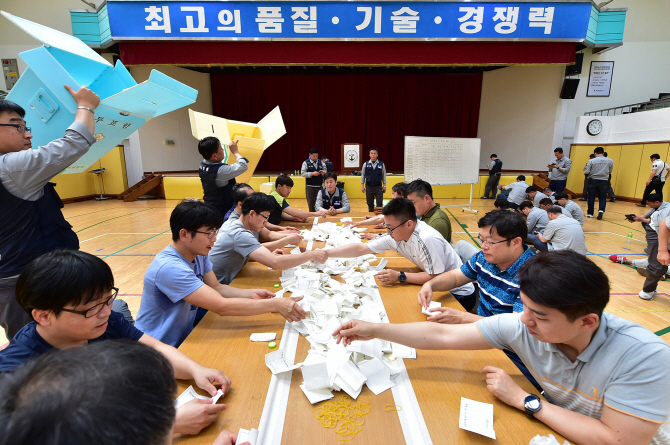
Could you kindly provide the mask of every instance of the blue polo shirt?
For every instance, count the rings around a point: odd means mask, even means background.
[[[14,371],[32,357],[38,356],[55,348],[44,340],[39,334],[36,329],[37,323],[33,321],[29,323],[20,330],[17,333],[6,348],[0,352],[0,372],[10,372]],[[121,313],[112,311],[109,317],[106,330],[100,337],[89,340],[89,343],[106,340],[122,339],[139,340],[144,334],[125,319]]]
[[[478,282],[480,291],[480,304],[478,308],[478,315],[486,317],[505,313],[518,312],[523,312],[523,305],[520,299],[520,290],[517,272],[534,254],[529,250],[528,246],[524,246],[524,253],[508,269],[501,271],[498,266],[487,261],[482,251],[471,257],[469,261],[461,266],[461,272],[467,277]]]

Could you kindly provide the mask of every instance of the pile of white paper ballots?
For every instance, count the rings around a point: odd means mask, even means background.
[[[346,347],[337,343],[332,334],[339,326],[354,318],[374,323],[389,322],[374,277],[387,263],[383,258],[377,266],[370,266],[370,262],[377,261],[376,255],[366,255],[358,258],[346,259],[329,259],[326,264],[309,264],[302,267],[284,271],[281,280],[283,288],[277,294],[280,298],[284,292],[292,292],[292,296],[305,296],[298,304],[309,314],[300,322],[291,323],[292,327],[305,337],[311,346],[306,359],[302,364],[288,366],[284,371],[300,366],[304,380],[301,388],[312,404],[333,398],[332,390],[343,390],[356,400],[365,383],[373,393],[378,394],[394,386],[393,378],[400,372],[396,358],[416,358],[416,352],[413,348],[377,339],[369,341],[357,341]],[[327,244],[333,234],[339,240],[345,239],[344,233],[351,230],[331,223],[326,223],[316,226],[330,225],[318,233],[328,233]],[[331,278],[328,274],[341,274],[346,283],[342,283]]]
[[[368,228],[352,228],[348,226],[339,226],[333,222],[325,222],[313,226],[312,230],[302,230],[300,233],[305,241],[325,241],[327,247],[338,247],[349,244],[362,242],[360,238],[359,233],[366,231]]]

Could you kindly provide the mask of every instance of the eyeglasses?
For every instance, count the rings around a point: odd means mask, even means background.
[[[113,286],[113,294],[106,300],[101,303],[97,304],[86,310],[82,311],[70,309],[62,308],[60,309],[63,311],[72,313],[82,315],[86,318],[90,318],[98,314],[102,311],[105,306],[111,306],[118,295],[119,289]]]
[[[261,216],[267,221],[268,221],[270,215],[267,215],[267,216],[260,213],[256,213]]]
[[[508,241],[509,241],[514,238],[506,239],[504,239],[500,241],[494,241],[496,242],[485,240],[483,240],[479,235],[477,238],[480,244],[483,246],[485,245],[489,247],[493,245],[494,245]]]
[[[212,231],[208,232],[198,231],[197,230],[194,232],[207,235],[209,240],[211,240],[216,237],[217,231],[217,230]]]
[[[31,128],[26,126],[27,125],[19,124],[0,124],[0,126],[6,126],[15,127],[19,133],[23,134],[24,133],[27,131],[27,132],[31,133],[32,129]]]
[[[390,228],[384,223],[382,223],[382,225],[388,232],[390,234],[399,227],[403,225],[410,220],[408,219],[401,223],[396,226],[397,227]]]

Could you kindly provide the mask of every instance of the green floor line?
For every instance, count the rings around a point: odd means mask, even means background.
[[[131,248],[151,239],[155,238],[171,231],[169,229],[156,235],[154,235],[139,242],[133,244],[127,247],[108,255],[101,257],[103,259],[113,256],[121,252]]]
[[[97,223],[76,231],[75,233],[79,233],[90,228],[106,222],[120,218],[134,214],[144,212],[151,210],[152,209],[144,209],[144,210],[133,212],[123,215],[104,220]]]
[[[445,208],[454,219],[465,232],[471,239],[480,250],[482,248],[481,247],[479,243],[470,233],[467,229],[468,226],[460,223],[460,222],[451,211],[447,208]]]
[[[666,334],[669,333],[670,333],[670,327],[667,327],[663,329],[656,332],[654,333],[658,336],[661,336]]]
[[[631,231],[634,231],[642,233],[647,233],[645,232],[634,228],[630,226],[628,226],[611,221],[606,220],[602,220],[600,221],[606,222],[612,224],[618,225],[622,227],[624,227]]]
[[[66,217],[66,219],[75,218],[81,216],[83,216],[95,213],[103,212],[111,210],[113,208],[110,208],[106,209],[90,212],[77,215],[71,216]],[[120,208],[120,206],[119,206],[115,208]]]

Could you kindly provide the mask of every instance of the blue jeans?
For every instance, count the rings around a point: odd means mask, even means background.
[[[566,186],[567,180],[551,180],[548,185],[548,188],[557,193],[562,193],[564,190]]]
[[[532,233],[528,233],[527,237],[525,241],[526,243],[531,244],[540,251],[548,251],[548,247],[547,243],[542,242],[536,234]]]
[[[609,187],[609,183],[608,180],[600,180],[590,179],[588,189],[588,197],[587,214],[594,215],[595,200],[597,195],[599,202],[599,211],[605,212],[606,205],[607,191]]]

